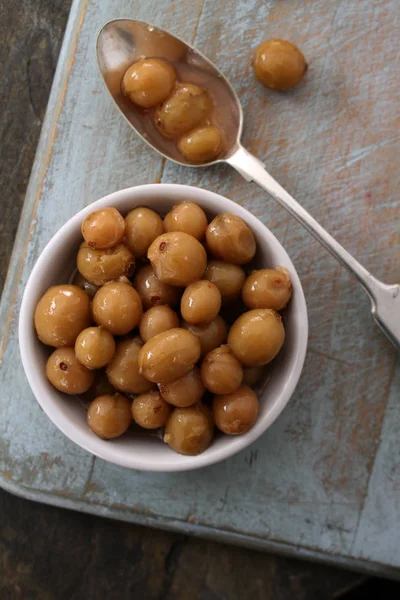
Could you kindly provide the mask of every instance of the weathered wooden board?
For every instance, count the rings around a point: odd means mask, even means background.
[[[98,73],[94,49],[96,32],[111,17],[131,17],[157,23],[189,40],[216,62],[232,81],[245,106],[245,145],[267,163],[269,170],[290,191],[377,276],[391,283],[399,278],[400,225],[398,152],[399,102],[398,70],[400,9],[396,0],[292,1],[266,0],[199,0],[162,2],[76,0],[73,6],[1,305],[0,332],[2,340],[0,450],[1,486],[26,497],[90,512],[306,557],[398,575],[400,564],[400,415],[400,377],[396,353],[372,323],[367,299],[346,272],[296,223],[259,190],[226,168],[189,170],[164,162],[138,141],[114,109]],[[290,404],[275,425],[250,449],[219,465],[196,472],[162,475],[126,471],[89,456],[60,435],[40,410],[27,385],[19,361],[17,330],[18,309],[25,282],[39,253],[58,227],[85,204],[118,188],[157,181],[187,183],[209,188],[240,202],[267,223],[288,250],[302,278],[309,308],[310,348],[301,382]],[[249,57],[250,48],[266,37],[285,37],[299,44],[310,64],[306,83],[285,96],[265,91],[252,79]]]

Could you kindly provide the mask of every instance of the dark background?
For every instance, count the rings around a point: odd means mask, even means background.
[[[366,586],[371,594],[383,594],[386,599],[400,598],[400,587],[392,582],[366,578],[362,575],[273,556],[178,535],[106,520],[33,503],[14,497],[0,490],[0,599],[77,600],[83,598],[100,600],[108,598],[151,600],[322,600],[334,598],[360,599],[366,597]],[[0,292],[3,287],[9,260],[56,64],[69,11],[71,0],[0,0],[0,188],[1,192],[0,249]]]

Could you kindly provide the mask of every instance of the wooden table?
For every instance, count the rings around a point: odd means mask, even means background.
[[[230,598],[328,598],[361,580],[359,576],[331,569],[153,530],[111,522],[21,500],[0,491],[0,591],[4,597],[27,598],[133,597],[182,599],[199,597],[205,599]],[[346,243],[378,276],[395,272],[395,232],[396,212],[385,201],[397,188],[391,153],[396,133],[392,104],[382,91],[385,113],[379,102],[378,87],[371,90],[368,104],[363,103],[362,77],[355,76],[352,92],[354,120],[371,128],[357,128],[353,136],[339,136],[341,115],[347,110],[341,92],[346,91],[353,78],[346,75],[355,69],[346,52],[349,44],[361,44],[360,65],[371,55],[371,63],[382,85],[393,80],[382,61],[386,54],[372,55],[380,32],[394,27],[382,1],[370,8],[368,3],[358,2],[362,28],[352,36],[350,21],[342,24],[343,38],[329,40],[325,53],[346,49],[334,62],[337,68],[318,82],[318,73],[323,73],[326,56],[314,56],[309,83],[297,94],[278,99],[258,93],[254,101],[255,111],[263,105],[262,120],[248,115],[247,145],[270,163],[273,173],[306,204],[312,200],[304,194],[322,186],[330,203],[321,197],[321,209],[313,214],[340,234]],[[0,1],[0,51],[6,58],[0,65],[3,86],[0,101],[2,136],[1,154],[2,216],[0,227],[0,283],[3,284],[24,195],[68,11],[70,0],[48,3],[13,1]],[[375,374],[363,373],[365,398],[358,397],[357,413],[361,433],[351,441],[348,464],[335,464],[333,448],[337,441],[348,444],[351,431],[336,430],[333,417],[321,467],[328,489],[340,476],[344,494],[358,468],[352,456],[370,452],[369,446],[376,446],[374,434],[383,418],[384,399],[373,403],[367,387],[378,391],[379,381],[387,368],[393,370],[394,358],[383,339],[368,330],[368,336],[381,350],[374,354]],[[269,226],[281,233],[280,240],[306,250],[313,257],[302,260],[302,251],[298,253],[313,314],[318,317],[318,308],[312,301],[322,289],[332,308],[343,303],[349,282],[337,266],[279,210],[270,214]],[[321,369],[331,369],[332,377],[338,377],[334,410],[352,410],[344,391],[349,384],[358,385],[351,377],[354,366],[349,359],[350,352],[326,354],[327,338],[334,327],[338,342],[345,345],[365,328],[373,327],[365,316],[359,317],[358,296],[345,324],[331,313],[325,314],[326,332],[322,335],[312,326],[311,350],[320,360]],[[331,113],[331,129],[310,140],[294,138],[296,122],[288,124],[283,116],[290,102],[296,102],[298,127],[303,119],[313,119],[320,104]],[[305,22],[285,34],[304,48],[308,57],[324,35],[324,28],[311,32]],[[210,23],[200,38],[200,46],[212,53],[218,35],[208,13],[201,16]],[[276,3],[270,24],[276,23],[278,35],[283,35],[287,3]],[[304,178],[292,179],[295,147],[303,148]],[[274,144],[262,145],[257,135],[259,127],[269,130]],[[362,360],[371,355],[372,350],[358,343],[350,347]],[[313,268],[323,260],[327,265],[327,277],[313,278]],[[244,32],[243,44],[251,45],[258,25]],[[381,219],[373,207],[377,193],[384,199]],[[332,163],[336,176],[321,182],[320,176]],[[223,58],[232,53],[238,40],[223,40],[226,48]],[[239,201],[248,193],[248,187],[235,181]],[[314,2],[312,10],[324,14],[326,2]],[[238,91],[246,98],[246,79],[239,80]],[[293,440],[305,424],[293,424]],[[319,162],[313,166],[312,148],[318,149]],[[338,2],[338,10],[330,17],[344,19]],[[376,243],[381,254],[370,252],[371,245]],[[301,2],[293,2],[290,9],[299,11]],[[365,217],[354,221],[354,210]],[[369,33],[370,45],[362,41]],[[265,102],[270,110],[265,120]],[[213,174],[218,182],[223,172]],[[260,194],[260,211],[265,200]],[[311,103],[315,111],[305,108]]]

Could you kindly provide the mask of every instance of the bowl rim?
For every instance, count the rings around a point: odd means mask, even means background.
[[[214,464],[234,455],[256,441],[275,421],[288,403],[296,387],[302,372],[307,350],[308,336],[308,323],[307,308],[303,289],[297,271],[285,249],[270,230],[260,220],[244,207],[219,194],[196,186],[157,183],[130,187],[110,193],[89,204],[74,215],[53,235],[40,254],[31,272],[25,287],[20,307],[18,331],[20,353],[24,371],[31,389],[37,401],[50,420],[69,439],[93,455],[111,463],[128,468],[145,471],[166,472],[189,471]],[[258,234],[262,232],[282,251],[291,269],[291,275],[300,309],[299,340],[294,351],[293,365],[287,381],[279,396],[267,414],[248,433],[230,439],[230,444],[220,448],[211,455],[207,452],[194,456],[174,455],[174,460],[167,464],[153,463],[132,453],[113,450],[112,442],[102,440],[90,432],[89,428],[84,432],[74,425],[67,416],[62,413],[52,399],[52,395],[37,375],[32,357],[37,338],[33,325],[34,306],[32,298],[45,265],[49,263],[49,257],[58,246],[60,241],[66,233],[80,228],[82,220],[91,212],[107,206],[115,206],[131,199],[134,207],[146,204],[152,198],[162,198],[166,190],[170,193],[174,193],[177,203],[185,200],[196,201],[192,193],[199,194],[197,201],[201,206],[202,197],[216,204],[216,208],[222,201],[224,207],[220,212],[232,212],[243,218]]]

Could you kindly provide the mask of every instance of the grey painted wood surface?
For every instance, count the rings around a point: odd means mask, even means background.
[[[71,14],[2,301],[0,325],[2,347],[0,449],[1,485],[17,493],[59,505],[235,542],[395,574],[400,564],[400,441],[398,436],[400,379],[396,353],[371,322],[367,300],[346,273],[296,223],[257,189],[226,168],[192,171],[165,163],[139,142],[113,108],[98,73],[94,52],[95,33],[109,18],[128,16],[154,22],[192,41],[223,69],[240,95],[245,109],[245,143],[266,162],[273,175],[291,192],[376,275],[389,282],[397,280],[400,239],[398,194],[399,174],[396,164],[399,95],[396,73],[400,11],[395,0],[327,2],[229,1],[215,3],[210,0],[168,3],[159,3],[75,1]],[[19,303],[26,279],[41,249],[63,222],[87,203],[121,187],[159,181],[195,184],[222,193],[247,207],[267,224],[286,247],[301,276],[308,301],[311,331],[309,353],[300,385],[280,420],[252,448],[219,465],[193,473],[169,475],[130,472],[94,459],[63,438],[41,412],[26,383],[19,363],[16,328]],[[299,44],[311,65],[305,84],[287,95],[268,93],[253,80],[249,63],[249,49],[266,37],[285,37]]]

